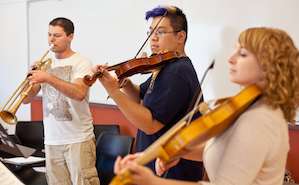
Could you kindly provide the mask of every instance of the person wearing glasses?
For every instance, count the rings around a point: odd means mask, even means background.
[[[198,143],[198,148],[182,156],[184,158],[201,161],[203,160],[206,168],[209,181],[191,182],[166,179],[161,178],[155,175],[147,168],[131,161],[143,153],[128,155],[122,160],[119,156],[114,165],[114,170],[116,174],[121,173],[122,168],[127,168],[132,172],[130,176],[133,184],[146,185],[154,185],[158,184],[167,185],[264,185],[282,185],[284,180],[287,157],[290,148],[289,139],[288,123],[293,121],[299,105],[299,69],[298,50],[289,35],[282,30],[262,27],[260,28],[251,28],[244,31],[239,37],[235,51],[228,59],[230,77],[230,81],[246,88],[254,84],[260,89],[261,93],[260,97],[253,102],[234,122],[234,123],[223,132],[213,137],[204,144]],[[166,168],[158,158],[156,163],[157,175],[161,175],[165,169],[175,164],[173,162]]]
[[[148,34],[151,34],[150,39],[150,46],[153,54],[158,54],[166,51],[178,51],[183,55],[178,59],[165,65],[159,72],[155,72],[152,76],[139,86],[126,79],[120,91],[118,85],[118,79],[109,74],[108,70],[104,70],[103,74],[99,79],[102,84],[105,88],[109,95],[115,102],[127,119],[138,128],[135,151],[142,152],[168,130],[176,123],[187,114],[188,109],[196,92],[199,87],[199,83],[196,72],[190,60],[187,56],[184,49],[187,37],[187,21],[184,13],[176,7],[170,6],[159,6],[146,13],[146,20],[152,18],[152,22]],[[202,163],[183,159],[178,164],[176,167],[170,169],[166,174],[166,178],[194,181],[200,180],[202,172]],[[95,73],[107,66],[106,65],[95,65],[92,70]],[[155,163],[154,161],[146,165],[155,171]],[[201,113],[196,113],[193,118],[198,118]],[[161,17],[166,13],[165,18]],[[157,26],[160,19],[161,21]]]

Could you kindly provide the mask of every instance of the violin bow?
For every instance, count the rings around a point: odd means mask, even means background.
[[[136,58],[139,54],[143,48],[146,44],[149,39],[154,32],[154,31],[162,21],[162,19],[163,21],[167,13],[167,9],[164,14],[160,19],[156,25],[155,26],[153,30],[149,35],[141,47],[137,53],[134,58]]]
[[[188,119],[188,122],[184,125],[188,126],[190,123],[196,111],[198,111],[198,105],[203,94],[202,90],[201,89],[201,85],[203,82],[208,71],[214,67],[215,59],[214,59],[210,66],[208,68],[205,72],[203,77],[200,83],[200,84],[197,89],[195,94],[194,95],[187,111],[187,113],[185,117],[180,120],[183,120]],[[164,174],[163,178],[166,178],[167,174],[169,170],[170,169],[167,169]]]
[[[203,77],[200,83],[200,84],[197,89],[195,94],[194,95],[192,100],[187,111],[187,113],[191,113],[188,119],[188,121],[186,125],[189,125],[191,121],[191,120],[195,113],[198,109],[198,107],[200,100],[202,97],[203,93],[201,89],[201,85],[203,84],[203,80],[204,80],[206,75],[208,71],[214,67],[215,59],[214,59],[210,66],[208,68],[205,72]]]
[[[144,47],[147,43],[147,42],[151,36],[154,32],[154,31],[162,21],[165,17],[167,13],[167,9],[164,14],[160,19],[156,25],[155,26],[153,30],[149,35],[139,50],[135,56],[134,59],[136,59],[139,54],[143,49]],[[107,96],[106,101],[110,98],[110,95],[108,95],[108,98]],[[122,81],[121,85],[123,83]],[[105,70],[104,68],[103,70]]]

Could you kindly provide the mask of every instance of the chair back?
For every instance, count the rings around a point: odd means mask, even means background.
[[[20,140],[22,144],[22,145],[36,149],[36,152],[33,154],[31,155],[41,157],[45,157],[45,154],[40,150],[44,149],[44,132],[43,121],[19,121],[16,125],[16,130],[15,135],[17,135]]]
[[[108,132],[117,134],[121,134],[120,133],[119,125],[94,125],[94,129],[95,139],[97,140],[101,133],[105,131]]]
[[[112,133],[106,132],[102,132],[102,133],[99,137],[96,142],[96,153],[97,155],[96,166],[101,183],[101,185],[108,185],[109,183],[115,175],[113,172],[113,168],[115,160],[116,160],[117,156],[121,156],[123,157],[132,152],[132,148],[133,144],[135,138],[131,136]]]

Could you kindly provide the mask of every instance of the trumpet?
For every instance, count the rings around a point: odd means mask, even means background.
[[[24,91],[25,87],[30,83],[27,80],[28,77],[32,75],[29,74],[9,99],[2,108],[0,114],[1,119],[5,122],[11,125],[13,125],[17,124],[18,121],[16,116],[15,115],[16,112],[21,104],[28,95],[29,92],[33,86],[33,84],[31,85]],[[50,58],[44,61],[43,60],[45,57],[54,46],[53,43],[48,50],[41,59],[32,69],[33,70],[41,70],[46,71],[49,67],[51,65],[52,61]],[[16,102],[17,98],[21,95],[20,99]],[[7,104],[9,106],[6,108]],[[12,107],[10,110],[8,109],[11,107]],[[11,106],[14,105],[13,107]]]

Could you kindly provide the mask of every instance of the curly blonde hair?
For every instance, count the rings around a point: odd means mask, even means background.
[[[299,68],[298,51],[289,35],[284,31],[276,29],[262,27],[260,28],[250,28],[241,33],[238,40],[241,46],[252,52],[262,69],[262,73],[258,85],[262,91],[262,95],[261,100],[268,105],[274,108],[280,107],[284,114],[285,119],[291,123],[294,119],[299,103]]]

